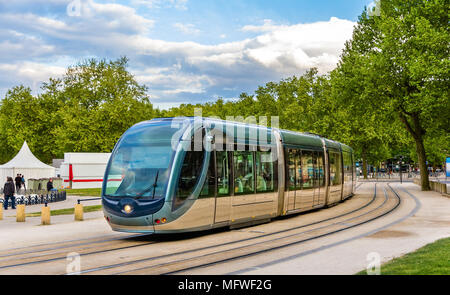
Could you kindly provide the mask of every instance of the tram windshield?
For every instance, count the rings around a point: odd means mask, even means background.
[[[170,124],[155,124],[139,126],[132,129],[127,132],[119,143],[114,152],[107,168],[106,177],[104,185],[104,194],[107,197],[120,198],[128,197],[140,199],[159,199],[164,197],[166,190],[175,151],[172,145],[172,140],[178,140],[175,137],[180,128],[171,128]]]

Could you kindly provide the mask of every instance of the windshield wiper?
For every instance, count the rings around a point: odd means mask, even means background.
[[[154,199],[155,192],[157,185],[158,178],[159,176],[159,170],[158,170],[156,175],[154,183],[149,187],[143,191],[139,193],[140,196],[135,199],[139,199],[143,197],[142,195],[143,195],[153,189],[153,192],[152,199]]]
[[[156,186],[157,188],[157,183],[159,175],[159,171],[158,169],[157,174],[155,178],[155,181],[153,185],[153,193],[152,198],[153,200],[155,196]]]

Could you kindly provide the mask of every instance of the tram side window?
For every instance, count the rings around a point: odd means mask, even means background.
[[[235,194],[252,194],[255,190],[254,185],[253,152],[249,151],[235,151],[234,154],[234,161]]]
[[[217,161],[216,159],[217,167],[217,175],[218,195],[221,196],[228,196],[230,195],[229,184],[229,176],[230,178],[229,169],[228,154],[225,150],[225,152],[221,152],[217,151],[219,152],[216,152]]]
[[[320,187],[320,176],[318,162],[318,154],[317,152],[313,152],[313,171],[314,187],[316,188]]]
[[[340,153],[330,151],[329,155],[330,159],[330,184],[333,185],[340,185],[342,182],[342,177],[341,179],[342,174],[341,159]]]
[[[258,151],[256,154],[256,176],[257,192],[273,192],[275,187],[275,181],[274,176],[275,178],[274,167],[276,166],[276,162],[273,158],[271,152],[264,152]]]
[[[181,170],[175,201],[173,205],[175,209],[181,206],[191,194],[197,183],[200,176],[200,172],[202,168],[204,156],[204,152],[190,151],[192,152],[186,152],[183,164]]]
[[[302,152],[299,150],[294,150],[295,154],[296,175],[296,190],[301,190],[302,188],[303,181],[302,174],[302,169],[303,167],[301,162],[302,158]]]
[[[322,187],[326,186],[325,185],[325,178],[324,159],[324,153],[322,152],[318,152],[317,165],[317,171],[320,178],[319,182],[319,186]]]
[[[296,171],[295,158],[296,154],[296,150],[290,149],[288,149],[288,186],[290,191],[294,191],[295,189]]]
[[[302,181],[303,185],[302,188],[305,189],[309,189],[313,188],[314,174],[313,156],[313,152],[309,151],[302,151],[301,159],[302,169]]]
[[[351,154],[347,152],[343,152],[344,171],[344,174],[345,182],[351,182],[352,180],[352,167]]]
[[[214,153],[211,153],[209,165],[207,174],[203,188],[200,194],[199,198],[205,198],[214,197],[215,195],[215,166]]]

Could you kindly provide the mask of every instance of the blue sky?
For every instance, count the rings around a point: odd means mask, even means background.
[[[300,75],[312,67],[317,67],[322,74],[334,69],[346,40],[350,39],[356,21],[362,10],[372,2],[368,0],[319,1],[291,0],[273,1],[261,0],[99,0],[0,0],[0,100],[9,88],[21,84],[31,87],[35,93],[39,93],[41,84],[50,78],[62,76],[66,68],[85,58],[100,58],[115,59],[125,54],[130,60],[129,69],[139,82],[148,86],[150,99],[157,107],[166,108],[184,103],[196,103],[210,101],[218,98],[235,99],[242,92],[252,93],[258,86],[270,81],[276,81],[294,75]]]

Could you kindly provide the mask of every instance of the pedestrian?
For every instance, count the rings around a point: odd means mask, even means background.
[[[18,194],[21,187],[22,182],[22,178],[20,174],[17,174],[16,178],[15,179],[16,191]]]
[[[53,188],[53,180],[51,177],[47,183],[47,190],[48,192],[52,190],[53,190],[54,186]]]
[[[14,195],[15,191],[14,182],[12,177],[7,177],[7,180],[4,186],[4,209],[7,210],[8,210],[8,204],[10,199],[11,199],[12,207],[13,211],[15,208],[15,199]]]
[[[26,193],[26,188],[25,179],[24,175],[21,175],[21,183],[23,186]]]

